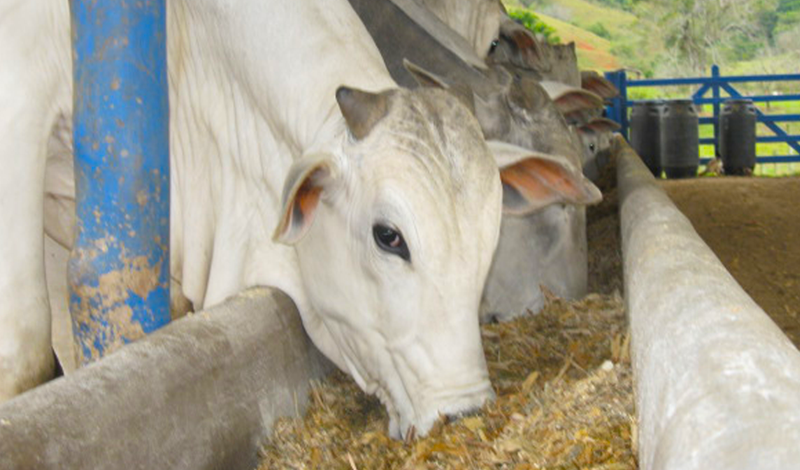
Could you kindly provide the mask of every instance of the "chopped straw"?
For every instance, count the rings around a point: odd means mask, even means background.
[[[345,375],[337,372],[313,387],[310,407],[304,419],[282,419],[276,423],[270,443],[263,449],[260,469],[515,469],[591,469],[620,470],[637,468],[632,441],[635,431],[632,379],[628,349],[629,338],[620,295],[615,293],[610,295],[591,294],[583,300],[570,302],[549,296],[545,310],[507,323],[484,325],[482,329],[483,344],[497,400],[482,407],[481,413],[453,422],[440,421],[426,437],[399,441],[387,437],[388,418],[378,400],[366,395]]]

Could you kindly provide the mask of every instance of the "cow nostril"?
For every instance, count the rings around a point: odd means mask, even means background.
[[[501,322],[501,314],[498,312],[492,312],[482,316],[480,319],[480,324],[496,324]]]

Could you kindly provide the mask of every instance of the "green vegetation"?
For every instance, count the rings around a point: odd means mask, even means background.
[[[610,52],[611,42],[581,28],[559,20],[544,14],[539,14],[540,19],[554,28],[564,43],[575,42],[579,64],[582,68],[600,70],[614,70],[622,67],[622,63]]]
[[[636,2],[636,0],[598,0],[598,3],[604,4],[609,6],[615,8],[627,11],[631,10]]]
[[[518,11],[530,10],[555,29],[564,42],[576,40],[577,33],[563,32],[560,27],[543,19],[551,18],[582,30],[597,39],[608,41],[606,49],[598,49],[594,39],[587,39],[584,50],[589,51],[597,49],[612,55],[625,67],[647,77],[689,76],[706,73],[713,63],[735,70],[741,62],[780,63],[796,72],[800,56],[800,0],[740,0],[722,3],[718,0],[503,0],[506,5]]]
[[[549,43],[554,44],[562,42],[556,33],[555,29],[545,23],[534,13],[529,10],[517,8],[510,8],[507,10],[510,17],[516,20],[532,32],[544,36]]]
[[[650,28],[649,23],[638,19],[632,12],[610,7],[608,3],[583,0],[536,0],[527,2],[528,8],[534,11],[548,24],[554,27],[564,42],[576,41],[579,59],[583,67],[601,70],[623,67],[640,71],[647,76],[652,76],[653,60],[656,54],[652,54],[654,47],[658,50],[661,46],[657,43],[653,44],[644,32]],[[518,0],[505,0],[506,6],[524,8]],[[622,3],[611,0],[609,3],[617,5]]]
[[[586,28],[591,32],[602,38],[607,39],[611,39],[611,33],[605,27],[603,24],[598,22]]]

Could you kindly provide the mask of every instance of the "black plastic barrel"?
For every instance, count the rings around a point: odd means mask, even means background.
[[[681,99],[665,101],[662,111],[660,133],[661,163],[667,178],[681,178],[696,177],[699,165],[699,122],[696,110],[691,100]]]
[[[733,99],[725,101],[720,117],[720,153],[725,174],[730,175],[751,175],[756,162],[756,134],[757,112],[752,100],[742,99]]]
[[[630,123],[630,141],[632,146],[655,177],[659,178],[662,173],[660,139],[660,122],[662,110],[665,103],[661,100],[649,100],[634,103],[631,114]]]

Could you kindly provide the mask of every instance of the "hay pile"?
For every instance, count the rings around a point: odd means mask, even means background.
[[[345,374],[337,373],[313,389],[311,404],[305,419],[282,419],[276,425],[271,443],[263,449],[261,469],[438,469],[442,468],[507,469],[636,469],[632,443],[634,417],[631,370],[628,355],[628,339],[622,304],[619,294],[593,295],[582,301],[571,302],[550,298],[544,312],[505,324],[485,325],[482,329],[484,347],[497,400],[485,406],[480,414],[451,423],[438,423],[428,437],[407,442],[391,440],[386,434],[388,420],[379,401],[363,394]]]

